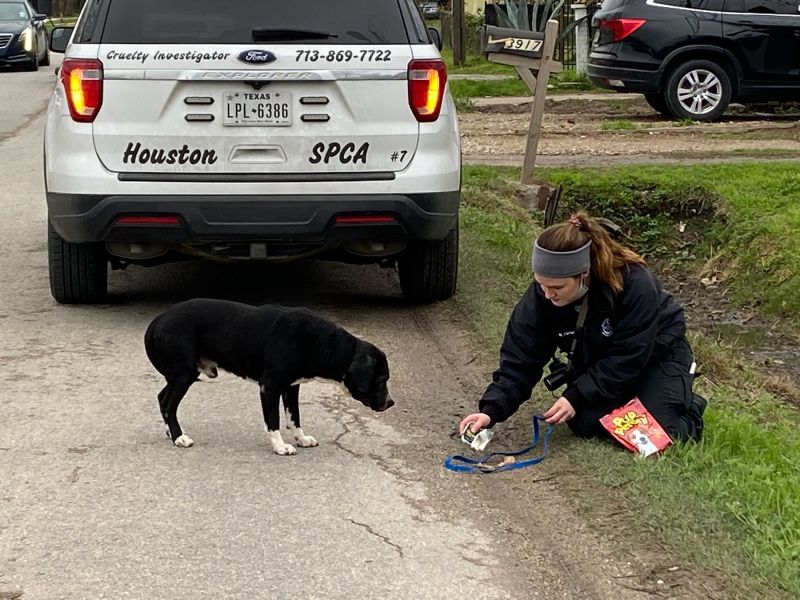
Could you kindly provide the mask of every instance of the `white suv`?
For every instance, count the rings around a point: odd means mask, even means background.
[[[62,303],[101,302],[106,294],[108,268],[157,264],[189,256],[222,260],[293,260],[311,257],[397,267],[403,296],[416,303],[444,299],[454,294],[457,274],[461,160],[456,110],[446,84],[446,70],[438,51],[438,31],[426,29],[414,0],[259,0],[87,0],[76,28],[57,28],[51,36],[51,50],[66,53],[48,110],[45,137],[45,173],[49,222],[50,283],[53,296]]]

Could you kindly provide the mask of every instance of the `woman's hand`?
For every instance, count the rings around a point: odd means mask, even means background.
[[[545,421],[551,424],[562,424],[571,419],[575,416],[576,412],[569,400],[562,396],[558,399],[544,415]]]
[[[471,424],[470,428],[473,433],[477,433],[481,430],[489,426],[491,422],[491,418],[487,415],[483,413],[475,413],[470,415],[469,415],[462,420],[459,425],[459,435],[463,434],[467,426]]]

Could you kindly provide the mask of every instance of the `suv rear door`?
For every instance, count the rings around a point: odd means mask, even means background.
[[[417,148],[419,125],[409,106],[407,78],[413,49],[399,0],[338,0],[334,9],[329,0],[169,0],[110,0],[99,42],[98,59],[103,63],[103,104],[93,124],[94,143],[100,160],[109,171],[133,173],[280,174],[291,176],[312,173],[362,173],[396,171],[407,167]]]
[[[723,18],[724,33],[726,38],[735,42],[744,73],[744,86],[760,88],[764,86],[792,88],[800,87],[800,0],[726,0]]]

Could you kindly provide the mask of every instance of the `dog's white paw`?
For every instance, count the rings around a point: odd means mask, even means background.
[[[176,447],[187,448],[192,447],[194,443],[192,439],[184,434],[180,436],[173,442]]]
[[[303,448],[314,447],[319,445],[315,438],[306,435],[301,427],[294,427],[290,422],[288,429],[288,433],[298,446]]]
[[[282,455],[296,455],[297,451],[295,447],[289,444],[283,442],[280,444],[273,444],[273,450],[275,454]]]
[[[295,447],[283,441],[280,431],[272,431],[266,430],[274,453],[281,455],[294,455],[298,452]]]
[[[311,447],[315,447],[319,445],[317,441],[314,437],[305,435],[295,435],[294,438],[298,446],[305,448]]]

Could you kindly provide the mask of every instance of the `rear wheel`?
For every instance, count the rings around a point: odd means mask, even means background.
[[[709,60],[693,60],[677,67],[668,77],[665,89],[665,99],[670,112],[678,118],[684,118],[699,121],[712,121],[721,117],[729,105],[732,95],[732,84],[727,72],[718,64]]]
[[[652,93],[654,94],[644,94],[645,99],[649,106],[659,113],[666,116],[670,117],[674,116],[667,105],[665,94]]]
[[[103,245],[99,243],[89,243],[75,244],[63,240],[48,221],[48,251],[50,284],[52,296],[61,304],[83,304],[100,303],[105,299],[107,286],[107,257]]]
[[[458,266],[458,250],[459,234],[457,224],[443,240],[432,242],[413,242],[398,259],[398,271],[402,292],[407,301],[414,303],[424,303],[445,300],[453,296],[456,287]]]

